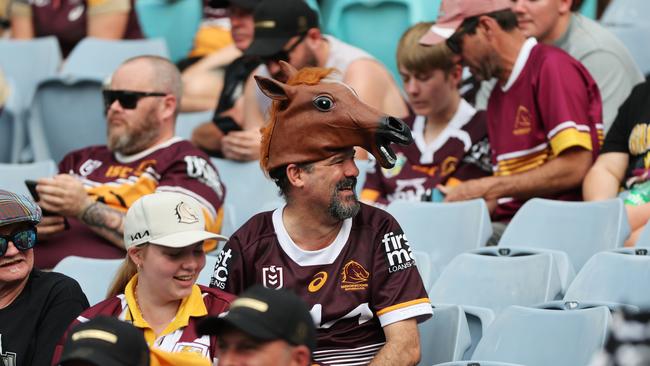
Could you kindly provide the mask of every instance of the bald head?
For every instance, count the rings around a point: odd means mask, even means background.
[[[177,107],[176,114],[179,110],[182,93],[182,86],[181,75],[177,68],[172,62],[165,58],[157,56],[148,55],[146,56],[138,56],[127,60],[123,62],[116,72],[127,71],[135,75],[143,81],[152,91],[161,92],[172,94],[176,99]]]

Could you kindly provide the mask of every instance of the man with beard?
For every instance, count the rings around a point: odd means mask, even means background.
[[[543,197],[561,200],[581,200],[581,182],[598,153],[602,138],[602,107],[598,87],[583,65],[560,49],[538,43],[534,38],[527,38],[517,26],[517,17],[511,9],[512,0],[442,0],[441,16],[426,35],[421,39],[421,43],[431,45],[446,41],[447,46],[462,59],[476,77],[486,80],[496,77],[498,82],[489,99],[487,111],[489,140],[492,150],[494,176],[466,181],[451,189],[443,189],[446,194],[446,202],[482,198],[497,206],[492,216],[496,241],[507,223],[526,200],[532,197]]]
[[[308,6],[304,0],[263,0],[254,10],[255,27],[253,43],[244,51],[244,55],[262,58],[264,64],[252,74],[275,78],[280,81],[286,81],[278,62],[283,60],[298,69],[305,67],[330,67],[338,69],[340,73],[331,76],[344,82],[354,89],[363,102],[387,114],[402,117],[408,116],[408,109],[396,83],[385,66],[366,52],[331,36],[322,34],[318,26],[318,14]],[[254,160],[259,158],[259,128],[264,125],[266,112],[272,101],[258,90],[251,76],[247,81],[244,91],[244,131],[234,131],[222,139],[222,153],[227,158],[237,160]],[[356,153],[362,158],[365,152],[361,150]]]
[[[281,103],[275,103],[272,114],[276,116],[262,132],[261,165],[278,186],[287,204],[283,207],[256,215],[233,234],[218,257],[210,286],[236,294],[257,283],[276,289],[285,288],[292,289],[308,304],[317,329],[318,342],[313,361],[320,365],[356,364],[389,365],[415,365],[420,359],[420,350],[417,323],[429,317],[432,310],[407,239],[397,221],[383,210],[360,203],[354,193],[359,171],[354,162],[354,146],[346,139],[357,132],[349,126],[340,127],[349,130],[345,136],[323,132],[316,141],[304,138],[311,130],[299,121],[310,116],[301,115],[297,109],[304,110],[304,105],[280,109]],[[258,78],[266,83],[264,94],[277,98],[295,93],[293,76],[288,85],[268,78]],[[348,90],[348,95],[331,96],[332,100],[356,97]],[[346,108],[346,114],[355,112],[339,100],[340,108]],[[329,121],[319,131],[336,128]],[[297,75],[309,74],[313,69],[302,69]],[[375,136],[368,136],[365,140],[375,142]],[[337,102],[324,104],[336,108]],[[342,118],[332,113],[331,118]]]
[[[46,216],[38,227],[39,239],[44,239],[38,249],[36,265],[40,268],[51,268],[68,255],[98,258],[124,258],[123,221],[126,211],[140,196],[159,191],[179,192],[193,197],[202,204],[207,230],[216,232],[220,230],[222,218],[222,204],[225,192],[215,168],[204,153],[192,146],[190,142],[173,136],[181,93],[181,82],[179,73],[175,66],[166,59],[153,56],[142,56],[125,61],[113,74],[109,87],[103,91],[107,120],[107,146],[92,146],[69,153],[59,164],[59,175],[39,180],[36,189],[40,197],[39,204],[50,216]],[[216,242],[206,243],[206,250],[214,249]],[[64,217],[69,221],[69,231],[64,224]]]

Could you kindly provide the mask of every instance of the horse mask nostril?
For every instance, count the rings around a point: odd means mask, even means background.
[[[404,126],[404,125],[400,120],[393,117],[387,117],[387,125],[390,130],[401,131],[403,130]]]

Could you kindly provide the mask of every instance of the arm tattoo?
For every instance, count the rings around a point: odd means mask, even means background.
[[[89,226],[96,232],[113,243],[117,244],[121,247],[123,247],[123,221],[125,214],[111,208],[107,205],[99,202],[94,202],[85,209],[80,218],[82,222],[83,222]]]

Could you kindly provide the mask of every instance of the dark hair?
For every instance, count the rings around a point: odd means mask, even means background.
[[[280,194],[286,199],[288,199],[288,195],[291,185],[288,179],[286,172],[288,165],[284,165],[268,171],[269,176],[274,182],[280,190]],[[313,170],[313,163],[298,163],[295,165],[299,168],[304,170],[309,173]]]
[[[510,9],[506,9],[484,14],[496,20],[498,24],[503,30],[508,32],[518,27],[518,23],[517,18],[515,13]],[[478,25],[479,16],[476,16],[464,19],[461,27],[465,33],[474,34]]]

